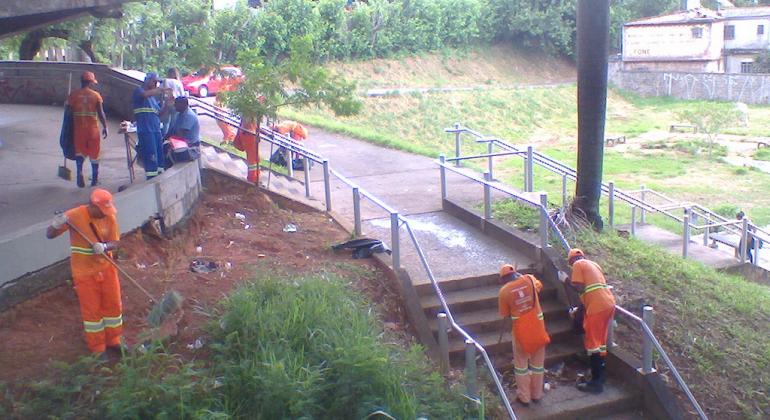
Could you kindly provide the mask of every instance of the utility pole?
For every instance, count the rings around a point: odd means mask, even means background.
[[[576,190],[573,208],[579,214],[584,215],[597,231],[603,229],[603,222],[599,213],[603,164],[605,117],[606,113],[609,33],[609,0],[578,0],[577,19],[577,41],[578,81],[577,86],[578,104],[578,145]]]

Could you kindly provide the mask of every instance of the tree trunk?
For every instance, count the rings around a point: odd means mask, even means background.
[[[577,15],[577,45],[578,79],[577,87],[578,101],[578,136],[577,183],[573,209],[580,213],[598,230],[603,229],[603,222],[599,213],[599,204],[601,193],[605,116],[606,111],[609,32],[609,0],[579,0]]]

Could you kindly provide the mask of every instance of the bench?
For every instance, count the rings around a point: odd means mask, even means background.
[[[681,132],[685,132],[690,131],[696,134],[698,130],[696,126],[689,124],[671,124],[670,127],[670,132],[674,132],[676,131]]]
[[[619,136],[615,137],[609,137],[605,139],[605,145],[609,147],[611,147],[617,144],[625,144],[626,142],[626,136]]]
[[[712,242],[710,246],[712,248],[717,248],[717,242],[721,243],[734,248],[738,251],[740,241],[740,237],[730,234],[714,233],[709,235],[709,238]]]

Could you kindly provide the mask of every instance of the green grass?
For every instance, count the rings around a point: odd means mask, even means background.
[[[767,392],[767,385],[770,381],[770,304],[770,291],[767,287],[746,281],[741,277],[718,272],[692,260],[684,260],[661,249],[633,239],[624,239],[611,232],[600,234],[585,232],[579,235],[578,245],[599,262],[621,295],[650,303],[658,309],[656,319],[656,334],[665,344],[666,351],[679,363],[678,367],[697,396],[716,395],[729,407],[710,406],[711,415],[717,418],[728,416],[726,411],[738,406],[741,418],[762,418],[770,409],[770,396]]]
[[[224,300],[216,311],[206,338],[209,357],[203,362],[188,362],[158,347],[144,354],[133,354],[111,368],[86,358],[72,365],[62,365],[50,379],[29,384],[21,397],[1,406],[14,417],[26,418],[366,418],[377,411],[398,418],[463,418],[479,416],[477,407],[467,406],[459,390],[451,389],[428,361],[419,345],[405,348],[388,339],[368,301],[350,288],[346,280],[322,272],[308,277],[261,275]]]
[[[770,149],[765,147],[765,148],[758,149],[753,155],[753,159],[758,160],[766,161],[770,161]]]

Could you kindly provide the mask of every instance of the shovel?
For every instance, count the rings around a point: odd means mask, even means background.
[[[67,159],[66,156],[64,159],[63,166],[59,166],[58,169],[58,177],[68,181],[72,181],[72,175],[71,170],[68,168],[66,163]]]

